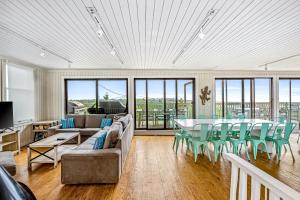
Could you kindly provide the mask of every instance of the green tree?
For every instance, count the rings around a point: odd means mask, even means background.
[[[107,92],[106,92],[104,96],[103,95],[104,100],[109,100],[109,96]]]

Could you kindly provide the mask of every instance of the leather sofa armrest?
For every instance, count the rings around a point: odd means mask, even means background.
[[[63,154],[61,160],[61,182],[64,184],[81,184],[104,183],[117,183],[120,177],[121,173],[121,150],[117,148],[110,148],[112,149],[92,150],[71,150]]]

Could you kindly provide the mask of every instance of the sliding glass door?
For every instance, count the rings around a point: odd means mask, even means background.
[[[171,129],[173,126],[173,119],[179,117],[190,118],[194,118],[194,79],[135,79],[135,129]]]

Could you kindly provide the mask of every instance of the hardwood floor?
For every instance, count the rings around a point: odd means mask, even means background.
[[[206,156],[199,156],[195,164],[191,153],[186,154],[185,148],[180,147],[177,157],[172,149],[173,136],[135,136],[133,140],[130,152],[121,178],[118,184],[88,185],[62,185],[60,182],[60,163],[57,168],[53,169],[53,165],[47,164],[40,165],[34,164],[31,172],[27,171],[26,160],[26,149],[22,149],[21,155],[16,156],[17,166],[17,172],[16,179],[25,183],[33,190],[38,199],[145,199],[219,199],[229,199],[230,179],[230,163],[221,157],[219,161],[214,165],[209,162]],[[296,134],[291,137],[293,152],[297,161],[293,162],[290,153],[283,150],[282,160],[279,165],[274,154],[269,162],[266,155],[258,153],[258,160],[252,163],[291,187],[300,192],[300,147],[296,142]]]

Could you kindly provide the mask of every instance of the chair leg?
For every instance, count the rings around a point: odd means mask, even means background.
[[[229,152],[228,147],[226,142],[225,141],[225,145],[226,153],[228,153]]]
[[[177,154],[180,140],[182,138],[178,137],[176,139],[176,154]]]
[[[215,144],[214,147],[214,162],[217,162],[219,149],[219,144]]]
[[[281,154],[282,148],[282,144],[277,143],[277,150],[278,148],[277,158],[280,162],[281,159]]]
[[[174,149],[175,144],[176,140],[176,136],[175,135],[172,148]]]
[[[289,142],[288,144],[289,148],[292,155],[293,160],[295,163],[295,160],[291,147]]]
[[[287,151],[287,149],[285,145],[283,145],[285,150],[286,153]]]
[[[189,149],[189,145],[188,138],[185,138],[187,147],[187,152]]]
[[[199,146],[195,144],[193,144],[193,148],[194,160],[196,163],[198,155],[198,150]]]
[[[268,152],[266,142],[263,142],[263,144],[265,148],[265,150],[267,154],[268,160],[270,160],[270,156]]]
[[[299,131],[298,140],[297,138],[297,143],[299,143],[300,136],[300,132]]]
[[[255,142],[251,142],[253,143],[251,144],[253,147],[253,154],[254,160],[256,160],[257,152],[257,146]]]
[[[184,138],[182,138],[182,143],[181,141],[182,144],[182,148],[184,143]]]
[[[205,145],[205,149],[207,149],[207,152],[210,163],[211,162],[211,158],[210,153],[208,147],[208,145]]]
[[[246,154],[249,161],[250,161],[249,153],[248,152],[248,148],[245,142],[240,146],[244,145]]]

